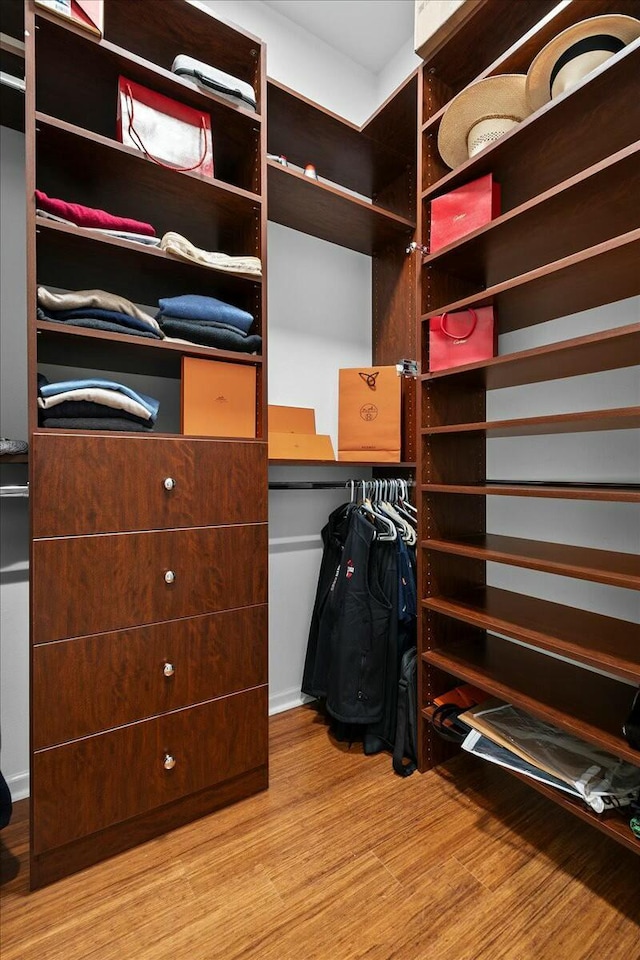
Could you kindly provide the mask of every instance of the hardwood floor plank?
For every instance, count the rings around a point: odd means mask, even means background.
[[[271,718],[270,789],[34,893],[28,893],[28,826],[23,803],[2,835],[3,846],[20,860],[20,874],[2,887],[2,960],[338,960],[555,960],[617,960],[640,957],[640,859],[503,772],[462,754],[437,771],[403,780],[393,775],[388,754],[365,758],[360,747],[334,742],[320,713],[310,706]]]

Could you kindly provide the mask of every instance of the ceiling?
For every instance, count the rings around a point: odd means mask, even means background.
[[[409,38],[413,36],[414,0],[262,0],[266,5],[316,36],[360,65],[375,74],[379,73]]]

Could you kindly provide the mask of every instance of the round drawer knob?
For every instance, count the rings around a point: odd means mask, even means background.
[[[164,579],[167,584],[171,584],[175,582],[176,577],[174,571],[170,570],[167,570],[164,575]]]
[[[169,662],[165,662],[163,668],[163,673],[165,677],[169,678],[174,676],[175,672],[175,668],[173,664]]]
[[[174,489],[176,485],[176,481],[170,477],[164,478],[163,485],[166,491],[170,491]]]
[[[163,760],[163,765],[166,770],[170,770],[174,768],[176,763],[175,757],[168,753],[165,753]]]

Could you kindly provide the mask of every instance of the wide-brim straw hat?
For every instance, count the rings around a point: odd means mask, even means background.
[[[599,52],[612,56],[625,45],[640,37],[640,20],[626,15],[613,14],[594,17],[577,23],[566,29],[550,41],[533,60],[527,75],[527,95],[532,113],[552,99],[552,85],[559,71],[569,63],[574,62],[576,81],[603,62]],[[575,63],[578,58],[585,58],[582,65]]]
[[[449,167],[454,168],[465,162],[469,158],[468,147],[468,136],[473,127],[482,120],[497,118],[504,118],[519,122],[531,113],[526,96],[526,74],[506,74],[487,78],[471,84],[450,101],[441,121],[438,137],[438,147],[442,158]]]

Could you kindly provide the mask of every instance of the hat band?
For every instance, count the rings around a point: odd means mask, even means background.
[[[609,35],[596,35],[582,39],[565,50],[556,62],[550,76],[549,89],[551,94],[554,82],[559,73],[565,65],[583,54],[598,51],[603,51],[615,54],[626,46],[625,42],[619,38]]]

